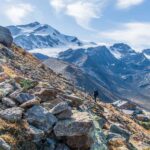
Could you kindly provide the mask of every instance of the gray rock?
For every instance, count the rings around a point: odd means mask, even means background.
[[[54,128],[54,132],[57,137],[68,136],[76,136],[87,135],[89,133],[93,126],[93,122],[92,121],[88,115],[87,113],[75,112],[77,113],[73,114],[72,119],[65,120],[59,121],[57,123],[55,127]]]
[[[0,26],[0,43],[1,43],[7,47],[10,47],[13,41],[13,39],[11,33],[7,28]]]
[[[56,117],[61,118],[70,118],[70,117],[72,114],[71,109],[66,102],[62,102],[58,104],[50,110],[51,113],[55,115],[59,115]]]
[[[129,139],[129,138],[131,134],[130,132],[114,124],[112,126],[111,124],[110,131],[111,132],[116,133],[127,139]]]
[[[28,109],[26,113],[25,112],[25,117],[30,124],[40,129],[49,132],[47,131],[51,132],[53,125],[57,122],[57,118],[52,114],[49,112],[44,108],[40,106],[33,106],[32,108]]]
[[[15,107],[16,105],[16,104],[12,99],[5,97],[3,99],[2,97],[2,102],[5,106],[10,107]]]
[[[35,96],[27,93],[20,93],[16,96],[15,100],[16,98],[17,102],[19,102],[21,104],[31,100],[35,99]]]
[[[9,146],[1,137],[0,140],[0,150],[11,150],[10,144]]]
[[[3,83],[0,83],[0,96],[1,98],[6,96],[12,92],[13,92],[14,88],[11,84],[5,82],[1,82]]]
[[[55,150],[70,150],[69,147],[64,144],[58,144]]]
[[[59,119],[70,119],[72,115],[72,112],[70,107],[66,110],[65,110],[59,114],[55,116]]]
[[[37,142],[41,140],[44,136],[45,135],[43,130],[37,129],[36,127],[29,125],[29,126],[27,131],[28,135],[33,137],[33,141]]]
[[[9,121],[13,122],[20,121],[22,117],[23,111],[23,109],[19,107],[13,107],[11,108],[10,108],[0,111],[0,117]]]

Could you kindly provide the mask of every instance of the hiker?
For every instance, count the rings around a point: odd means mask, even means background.
[[[95,103],[97,100],[98,95],[99,96],[98,90],[95,90],[94,93],[94,97]]]

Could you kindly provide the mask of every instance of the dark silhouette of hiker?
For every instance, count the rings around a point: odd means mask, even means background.
[[[94,93],[94,97],[95,103],[97,100],[98,95],[99,96],[98,90],[95,90]]]

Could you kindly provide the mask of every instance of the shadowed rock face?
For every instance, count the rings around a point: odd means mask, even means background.
[[[13,39],[11,35],[11,33],[8,29],[1,26],[0,27],[0,43],[1,43],[6,46],[9,47],[10,47],[13,41]]]

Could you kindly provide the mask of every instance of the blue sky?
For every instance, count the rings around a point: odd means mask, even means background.
[[[147,48],[150,48],[150,0],[0,0],[1,5],[0,18],[0,25],[5,26],[15,24],[23,24],[32,22],[37,21],[49,24],[53,27],[66,34],[78,36],[82,40],[92,41],[96,42],[101,43],[111,44],[117,42],[124,42],[139,50]]]

